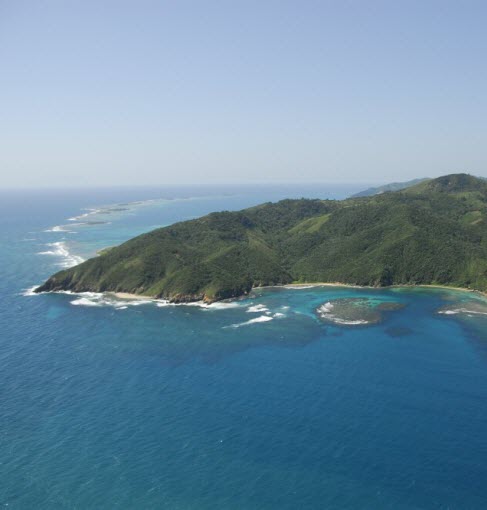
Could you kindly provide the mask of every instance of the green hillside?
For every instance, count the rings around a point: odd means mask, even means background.
[[[61,271],[50,278],[37,291],[53,291],[57,290],[126,292],[164,298],[174,301],[187,301],[203,299],[210,301],[242,295],[255,286],[283,284],[294,282],[339,282],[351,284],[381,286],[404,284],[441,284],[487,291],[487,181],[464,174],[454,174],[425,181],[401,191],[339,201],[327,200],[286,200],[276,203],[267,203],[241,211],[213,213],[198,219],[182,222],[141,235],[75,267]]]
[[[353,195],[352,194],[352,198],[371,196],[382,193],[402,190],[413,186],[429,179],[425,178],[419,178],[404,182],[396,182],[376,187],[372,187],[362,191]]]

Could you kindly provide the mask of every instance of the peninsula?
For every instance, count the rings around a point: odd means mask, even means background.
[[[98,256],[52,275],[36,292],[60,291],[129,293],[166,299],[173,302],[205,301],[209,302],[244,295],[254,287],[295,283],[336,282],[380,287],[394,285],[442,285],[482,291],[487,291],[487,181],[465,174],[453,174],[434,179],[428,179],[401,190],[341,200],[296,199],[264,204],[236,212],[216,212],[200,218],[157,229],[102,252]]]

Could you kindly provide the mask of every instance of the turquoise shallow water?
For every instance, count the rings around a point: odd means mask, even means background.
[[[487,499],[487,325],[483,301],[467,293],[426,289],[398,289],[382,290],[321,287],[296,289],[259,289],[246,299],[211,308],[125,303],[109,305],[96,296],[48,295],[24,297],[23,292],[63,265],[156,226],[193,217],[212,210],[238,208],[291,194],[286,189],[232,190],[139,190],[7,194],[2,197],[0,223],[1,248],[0,359],[2,382],[0,389],[0,504],[12,508],[167,508],[171,509],[460,508],[484,509]],[[315,310],[322,305],[361,297],[375,305],[384,302],[404,305],[401,309],[382,312],[382,321],[373,325],[348,326],[320,320]],[[292,191],[298,196],[344,196],[346,189],[301,190]],[[78,220],[65,221],[83,214],[86,206],[99,211]],[[161,197],[165,199],[137,204],[130,202]]]

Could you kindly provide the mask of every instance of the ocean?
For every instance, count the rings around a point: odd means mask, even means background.
[[[473,293],[428,288],[368,289],[311,286],[257,289],[246,298],[209,306],[187,305],[174,306],[160,301],[118,300],[94,294],[32,294],[30,290],[60,268],[69,266],[145,231],[217,210],[233,210],[286,197],[343,198],[363,187],[322,186],[163,188],[0,191],[0,375],[0,506],[17,509],[322,509],[485,509],[487,498],[487,301]]]

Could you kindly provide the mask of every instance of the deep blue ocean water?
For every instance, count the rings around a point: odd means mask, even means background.
[[[209,308],[134,302],[109,302],[98,296],[50,295],[30,296],[26,289],[42,282],[50,273],[142,232],[215,210],[236,209],[289,196],[342,197],[354,190],[343,187],[263,188],[257,189],[135,189],[1,192],[0,197],[0,376],[0,505],[15,509],[49,508],[286,509],[483,509],[487,507],[487,323],[485,301],[473,294],[433,289],[397,289],[381,290],[320,287],[296,289],[258,289],[245,299]],[[347,325],[321,319],[315,310],[325,303],[348,303],[358,298],[404,306],[400,309],[383,312],[379,324]]]

